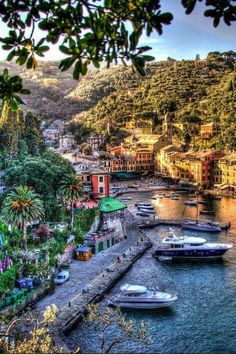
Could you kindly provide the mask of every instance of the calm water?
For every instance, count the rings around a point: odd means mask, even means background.
[[[151,337],[151,342],[146,346],[130,341],[116,347],[114,352],[150,352],[173,353],[220,353],[236,353],[236,214],[236,200],[223,197],[221,201],[209,201],[209,208],[216,210],[216,215],[212,219],[223,221],[231,221],[232,225],[230,230],[217,234],[207,234],[188,231],[183,232],[189,235],[200,235],[211,241],[234,243],[235,247],[226,254],[223,262],[211,263],[188,263],[182,264],[160,263],[153,258],[152,254],[158,241],[168,234],[168,228],[163,227],[146,231],[154,241],[154,248],[147,253],[140,259],[112,291],[115,295],[122,283],[140,284],[152,287],[157,286],[161,289],[178,294],[178,300],[171,308],[153,311],[125,311],[127,318],[132,319],[137,323],[144,319],[148,327]],[[173,201],[165,198],[151,201],[156,207],[157,212],[161,217],[172,218],[181,217],[184,213],[184,217],[196,217],[196,207],[187,207],[185,213],[183,203],[187,196],[181,196],[179,201]],[[93,352],[97,350],[97,335],[83,324],[72,332],[68,340],[71,346],[80,345],[83,352]],[[151,194],[140,194],[135,195],[133,202],[148,200]],[[117,328],[112,328],[109,333],[110,339],[117,334]],[[176,233],[180,234],[180,229],[176,228]],[[206,207],[201,205],[199,210]]]

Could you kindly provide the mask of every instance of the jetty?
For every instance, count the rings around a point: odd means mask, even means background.
[[[141,221],[141,220],[137,223],[137,227],[141,229],[149,228],[153,228],[159,226],[176,226],[181,227],[182,225],[183,220],[177,219],[162,219],[158,218],[153,220],[149,220]],[[231,226],[230,223],[219,222],[215,222],[207,220],[198,220],[204,222],[209,222],[213,225],[220,226],[222,230],[226,230]],[[192,221],[196,221],[194,220],[189,220]]]
[[[63,335],[68,335],[73,328],[83,319],[87,312],[87,306],[98,302],[115,286],[119,279],[121,279],[132,266],[152,245],[151,241],[145,235],[142,231],[134,227],[132,231],[137,235],[136,241],[127,251],[123,253],[121,257],[117,257],[117,260],[112,264],[96,278],[92,282],[65,305],[60,310],[54,324],[54,332],[58,333],[57,337],[63,338]]]

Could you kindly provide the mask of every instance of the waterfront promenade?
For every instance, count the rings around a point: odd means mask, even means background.
[[[93,288],[93,293],[95,285],[99,286],[100,282],[104,280],[103,272],[107,273],[111,278],[115,276],[114,271],[118,271],[122,270],[124,264],[129,264],[127,263],[130,259],[130,256],[135,255],[142,244],[140,241],[142,235],[138,229],[134,227],[136,223],[130,223],[127,228],[127,239],[126,239],[106,250],[93,256],[91,260],[86,262],[82,261],[72,260],[71,266],[69,270],[70,274],[70,280],[60,286],[57,286],[54,292],[41,300],[37,304],[37,309],[42,313],[46,307],[51,304],[55,304],[62,311],[70,305],[82,299],[83,292],[82,290],[89,287],[89,289]],[[148,241],[143,239],[143,244]],[[121,262],[118,262],[118,257],[120,257]],[[109,268],[110,272],[105,271]],[[125,252],[126,256],[124,258],[123,256]]]

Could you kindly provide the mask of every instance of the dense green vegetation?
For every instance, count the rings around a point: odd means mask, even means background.
[[[75,121],[80,127],[81,123],[88,128],[98,131],[107,132],[107,127],[109,122],[114,134],[131,119],[137,120],[151,116],[155,117],[155,132],[161,132],[160,124],[168,111],[174,122],[182,122],[184,116],[197,116],[202,124],[212,121],[216,121],[222,126],[220,136],[211,144],[215,146],[226,147],[233,150],[236,146],[236,139],[233,127],[236,123],[235,107],[236,109],[235,86],[236,74],[234,69],[236,56],[234,52],[220,53],[209,53],[207,60],[200,61],[169,61],[151,64],[147,68],[147,74],[144,78],[132,72],[132,68],[117,67],[105,72],[108,82],[113,82],[113,91],[108,93],[92,108],[80,114]]]

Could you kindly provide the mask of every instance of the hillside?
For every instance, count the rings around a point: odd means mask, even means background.
[[[79,129],[83,126],[96,131],[107,131],[108,121],[115,133],[132,118],[137,119],[153,116],[154,112],[159,119],[156,119],[156,131],[158,131],[158,126],[166,111],[172,112],[173,121],[179,121],[185,115],[198,115],[205,122],[215,120],[221,123],[225,129],[235,127],[236,120],[235,113],[236,104],[235,93],[236,74],[234,70],[235,58],[235,53],[230,52],[232,57],[228,57],[223,53],[209,54],[207,60],[193,61],[168,61],[151,64],[147,67],[147,73],[144,78],[133,72],[131,67],[117,66],[90,72],[78,82],[73,80],[70,71],[62,73],[58,70],[56,62],[42,63],[36,71],[29,71],[13,64],[8,64],[11,71],[20,73],[25,81],[25,86],[31,90],[31,95],[24,97],[27,104],[25,108],[33,110],[43,119],[61,118],[69,121],[73,119],[78,125]],[[0,62],[0,69],[7,64],[2,62]]]

